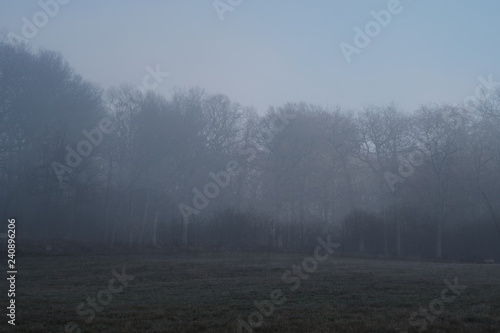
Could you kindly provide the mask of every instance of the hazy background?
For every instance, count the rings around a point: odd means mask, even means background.
[[[348,62],[339,45],[355,43],[355,29],[362,29],[395,0],[365,1],[173,0],[151,1],[97,0],[0,0],[0,249],[8,278],[0,282],[8,323],[0,324],[0,333],[17,324],[15,332],[255,332],[260,325],[265,332],[410,332],[500,332],[500,132],[499,1],[459,1],[401,0],[402,11]],[[214,5],[227,6],[235,6],[221,16]],[[9,39],[24,34],[25,44]],[[161,74],[156,81],[150,75],[155,67]],[[40,27],[26,34],[33,21]]]
[[[105,88],[126,82],[141,85],[147,66],[155,67],[158,63],[161,69],[171,74],[156,90],[169,96],[173,87],[189,87],[198,85],[213,93],[222,92],[243,105],[254,106],[261,115],[272,105],[277,106],[289,101],[302,101],[356,108],[369,104],[383,104],[394,102],[410,112],[421,104],[433,102],[458,103],[475,92],[479,76],[500,78],[498,67],[499,45],[498,40],[500,3],[496,1],[400,1],[403,9],[379,35],[348,64],[338,46],[342,42],[353,43],[355,26],[364,27],[372,18],[369,11],[387,9],[388,1],[285,1],[245,0],[232,11],[224,12],[224,21],[220,21],[212,1],[151,1],[145,2],[124,0],[84,1],[73,0],[60,8],[58,13],[29,42],[34,46],[60,51],[74,68],[86,78]],[[30,20],[41,8],[37,1],[2,1],[0,5],[0,27],[21,35],[23,15]]]

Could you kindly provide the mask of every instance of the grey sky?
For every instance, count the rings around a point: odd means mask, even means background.
[[[500,1],[451,1],[401,0],[398,14],[392,14],[391,21],[348,63],[339,46],[342,41],[354,45],[355,25],[364,30],[366,24],[374,19],[369,12],[387,9],[389,1],[281,1],[245,0],[223,15],[224,21],[220,20],[212,1],[175,1],[73,0],[59,8],[58,13],[29,40],[32,45],[60,51],[79,73],[104,88],[125,83],[140,85],[148,66],[154,68],[157,64],[171,75],[156,89],[169,96],[173,87],[189,87],[198,85],[210,92],[221,92],[245,106],[254,106],[262,114],[271,105],[277,106],[290,101],[305,101],[319,104],[340,105],[347,108],[359,108],[367,104],[397,103],[407,111],[425,103],[438,102],[458,103],[475,92],[479,76],[487,77],[491,74],[494,81],[500,81],[499,59]],[[33,16],[42,9],[38,1],[0,1],[0,27],[22,36],[23,16],[33,22]]]

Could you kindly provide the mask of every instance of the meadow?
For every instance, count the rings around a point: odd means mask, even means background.
[[[295,266],[301,265],[308,256],[303,254],[238,253],[126,255],[46,256],[18,257],[18,272],[16,284],[16,326],[8,325],[5,316],[0,326],[0,331],[13,332],[217,332],[417,332],[500,332],[500,265],[419,262],[373,259],[330,257],[308,273],[303,270],[296,275],[284,274]],[[1,285],[2,290],[9,289],[4,279]]]

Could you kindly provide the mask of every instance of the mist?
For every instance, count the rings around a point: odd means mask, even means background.
[[[122,332],[261,332],[318,331],[383,332],[442,331],[492,332],[500,326],[500,270],[500,87],[498,83],[497,2],[485,1],[479,6],[466,1],[431,3],[420,1],[330,2],[217,0],[210,2],[162,2],[42,0],[0,4],[0,136],[0,240],[8,280],[1,285],[9,299],[2,299],[7,315],[1,324],[7,331]]]

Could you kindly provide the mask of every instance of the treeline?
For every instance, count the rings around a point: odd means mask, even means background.
[[[0,43],[0,215],[3,221],[15,216],[19,239],[58,239],[99,242],[108,246],[126,246],[133,249],[149,247],[190,246],[202,248],[307,251],[314,247],[317,236],[329,234],[342,244],[341,251],[351,253],[464,260],[500,259],[500,92],[483,89],[482,95],[463,106],[427,105],[406,113],[393,105],[368,107],[356,112],[304,103],[288,103],[279,107],[270,107],[264,116],[219,94],[209,94],[199,88],[175,90],[168,98],[150,90],[147,94],[127,85],[103,91],[74,72],[61,55],[48,51],[33,51],[23,44]]]

